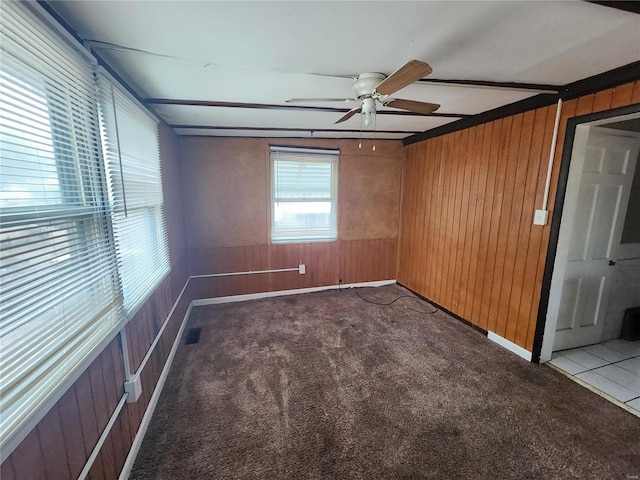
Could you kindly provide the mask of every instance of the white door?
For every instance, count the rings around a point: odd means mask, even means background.
[[[628,200],[639,150],[638,138],[625,132],[597,127],[591,127],[585,149],[582,155],[572,158],[569,187],[574,184],[573,192],[575,196],[569,203],[574,215],[568,219],[570,229],[566,263],[562,280],[554,345],[554,351],[597,343],[602,340],[605,314],[617,257]],[[572,192],[568,188],[567,195]]]

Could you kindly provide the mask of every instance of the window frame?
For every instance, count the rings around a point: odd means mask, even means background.
[[[31,381],[29,372],[12,366],[7,370],[13,380],[4,384],[8,391],[18,385],[14,398],[7,400],[15,418],[3,425],[0,460],[4,461],[113,340],[171,272],[170,252],[165,219],[162,174],[162,156],[158,142],[157,117],[131,96],[135,105],[156,120],[154,127],[158,152],[160,201],[147,216],[154,227],[152,238],[166,250],[167,269],[160,277],[146,283],[145,291],[133,307],[125,313],[121,270],[117,263],[117,248],[113,222],[117,212],[109,195],[109,179],[100,127],[100,98],[97,79],[96,59],[73,38],[38,4],[8,1],[0,7],[8,19],[17,19],[15,24],[28,30],[30,40],[37,39],[31,50],[13,39],[3,45],[2,54],[13,55],[11,63],[4,62],[2,70],[7,73],[10,87],[15,73],[16,84],[42,97],[47,109],[47,123],[50,129],[52,163],[45,168],[57,179],[57,195],[40,201],[38,188],[32,191],[33,204],[15,202],[0,206],[0,225],[9,235],[15,230],[17,242],[12,264],[10,254],[4,259],[9,267],[15,264],[19,270],[32,258],[36,258],[35,269],[41,264],[50,269],[46,275],[55,277],[60,272],[67,273],[81,263],[82,280],[61,284],[54,297],[57,306],[80,312],[78,317],[67,317],[57,311],[45,309],[39,297],[33,296],[32,311],[24,314],[25,321],[37,334],[24,343],[15,341],[16,331],[8,320],[1,334],[16,353],[6,352],[1,358],[11,360],[46,347],[54,354],[34,357],[32,372],[53,366],[56,370],[44,380]],[[55,235],[60,231],[60,242],[54,238],[52,245],[34,243],[24,251],[32,257],[20,258],[24,235],[30,228],[35,242],[51,228]],[[56,328],[69,319],[69,335],[59,340],[61,347],[43,339],[48,329]],[[50,72],[44,51],[55,47],[67,56]],[[41,289],[38,278],[25,276],[24,286]],[[74,70],[59,66],[65,62],[79,67],[83,74],[71,77]],[[70,85],[81,77],[83,91],[79,97]],[[14,300],[13,308],[22,308],[22,297],[7,295],[3,299]],[[21,148],[21,136],[9,137],[7,141]],[[84,257],[95,251],[101,252],[86,263]],[[20,174],[21,156],[14,160]],[[39,67],[24,77],[24,72],[35,66]],[[81,139],[79,143],[69,142],[70,137]],[[17,176],[17,185],[27,184]],[[85,309],[82,305],[89,304],[96,309]],[[33,401],[36,390],[43,393]],[[63,361],[49,362],[55,356]],[[56,76],[62,69],[64,78]],[[120,84],[109,77],[119,89]],[[126,363],[126,350],[122,357]]]
[[[31,302],[14,326],[10,317],[3,319],[2,344],[13,349],[2,354],[3,361],[16,361],[34,349],[45,350],[25,366],[8,366],[9,378],[3,378],[3,403],[7,401],[9,420],[3,425],[0,461],[4,460],[123,328],[125,319],[121,312],[118,273],[115,259],[105,175],[98,128],[97,99],[94,92],[93,66],[84,53],[68,42],[36,5],[12,3],[1,7],[9,19],[16,18],[41,38],[55,39],[52,45],[67,53],[68,61],[82,73],[77,79],[84,90],[80,97],[68,89],[72,86],[45,62],[39,63],[42,52],[34,48],[33,53],[21,44],[9,44],[2,52],[10,58],[2,66],[3,76],[12,91],[17,105],[24,105],[29,94],[37,95],[47,110],[40,125],[48,125],[52,162],[44,164],[56,178],[58,190],[52,199],[40,198],[38,190],[33,190],[34,201],[0,206],[0,229],[11,249],[3,259],[8,275],[15,275],[17,285],[30,288],[29,297],[17,300],[13,308],[22,308],[24,300]],[[22,162],[39,157],[39,147],[29,148],[29,137],[20,134],[28,130],[30,122],[23,117],[14,128],[7,116],[7,147],[26,150],[11,161],[20,169]],[[65,281],[52,290],[45,284],[60,274]],[[35,333],[27,337],[15,336],[24,325]],[[43,340],[48,330],[66,333]],[[50,297],[53,307],[46,309],[42,299]],[[100,262],[86,256],[100,251]],[[72,276],[78,274],[93,281],[87,283]],[[3,293],[3,300],[12,300],[9,290]],[[28,185],[19,176],[17,186]],[[48,235],[52,244],[42,243]],[[15,127],[17,134],[10,133]]]
[[[269,239],[272,244],[314,243],[338,241],[338,183],[340,150],[336,149],[282,146],[270,145],[270,206]],[[331,183],[328,200],[301,197],[293,198],[277,198],[276,179],[276,165],[277,160],[300,163],[323,164],[331,164]],[[330,216],[332,225],[328,234],[320,235],[312,230],[301,230],[302,234],[285,236],[274,236],[274,232],[281,230],[275,224],[275,209],[277,203],[329,203],[331,208]],[[286,158],[287,153],[294,155],[309,155],[309,158]],[[278,158],[278,153],[285,153],[285,158]]]
[[[164,203],[164,190],[158,118],[142,105],[106,70],[99,66],[96,70],[97,101],[100,120],[100,137],[103,160],[103,167],[108,178],[106,187],[110,204],[111,232],[119,265],[118,272],[125,316],[127,322],[135,316],[153,293],[171,272],[171,263]],[[134,193],[139,196],[139,191],[128,189],[128,182],[133,178],[138,181],[139,171],[131,172],[131,161],[134,157],[129,155],[129,144],[122,132],[123,114],[138,127],[152,127],[157,157],[145,156],[142,168],[149,168],[149,159],[153,159],[153,168],[157,167],[158,189],[156,202],[145,202],[142,206],[131,197]],[[148,236],[147,240],[153,240],[155,259],[146,255],[132,256],[128,250],[127,238],[132,234],[130,219],[135,220],[136,214],[142,214],[148,223],[153,225],[153,235]],[[152,259],[155,267],[138,271],[124,266],[135,262],[136,258],[145,262]],[[152,278],[148,277],[136,277],[137,273],[152,274]]]

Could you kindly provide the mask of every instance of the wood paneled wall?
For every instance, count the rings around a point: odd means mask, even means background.
[[[352,283],[395,278],[396,255],[402,163],[402,144],[398,141],[379,141],[375,151],[358,149],[358,142],[350,140],[205,138],[181,138],[181,149],[184,202],[186,210],[190,270],[192,275],[292,268],[303,262],[307,270],[306,275],[290,272],[230,277],[195,279],[190,283],[190,296],[201,298],[331,285]],[[271,244],[269,239],[270,213],[270,144],[340,148],[338,183],[338,240],[334,242],[287,244]]]
[[[120,338],[116,337],[100,354],[1,466],[0,477],[4,480],[75,479],[82,470],[124,392],[125,371]],[[179,160],[177,156],[177,138],[165,125],[160,126],[160,137],[167,226],[172,270],[126,327],[132,373],[137,369],[188,278],[185,232],[183,224]],[[183,296],[160,340],[141,374],[143,394],[137,403],[125,404],[89,473],[89,478],[111,480],[118,478],[152,394],[191,299]]]
[[[205,278],[192,278],[189,285],[189,298],[200,299],[223,296],[333,285],[337,285],[341,279],[343,284],[392,279],[395,279],[396,253],[396,239],[376,239],[372,240],[341,240],[334,242],[264,245],[241,247],[223,247],[211,249],[195,249],[191,251],[192,275],[205,274],[295,268],[302,262],[306,267],[306,274],[302,275],[295,271],[264,274]]]
[[[532,349],[551,223],[543,227],[533,225],[534,210],[541,208],[556,110],[555,105],[530,111],[410,145],[405,148],[397,279],[401,283],[483,329],[490,330],[528,350]],[[550,218],[553,211],[567,120],[574,117],[640,102],[640,81],[567,101],[563,104],[549,199]]]

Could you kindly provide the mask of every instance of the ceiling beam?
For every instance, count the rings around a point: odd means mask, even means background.
[[[481,113],[471,118],[463,119],[425,131],[421,133],[403,139],[404,145],[408,145],[449,133],[468,128],[481,124],[534,109],[550,105],[557,101],[558,96],[550,94],[540,94],[511,104],[506,105],[487,111]]]
[[[589,0],[585,0],[589,3],[592,3],[611,8],[637,14],[640,14],[640,2],[634,1],[607,1]]]
[[[558,99],[568,100],[593,93],[637,80],[640,76],[640,61],[639,61],[562,86],[558,94],[541,94],[510,104],[487,111],[443,125],[403,139],[403,143],[407,145],[439,136],[498,119],[556,103]]]
[[[235,102],[173,99],[149,98],[144,100],[145,105],[161,105],[215,107],[224,108],[261,109],[270,110],[309,111],[339,113],[346,113],[351,109],[345,108],[323,107],[296,105],[263,104]],[[466,114],[436,113],[424,114],[412,112],[396,110],[377,110],[375,114],[426,117],[463,118],[473,116]]]
[[[224,126],[202,125],[182,125],[170,124],[169,127],[175,129],[191,129],[214,130],[230,130],[253,131],[271,131],[294,132],[308,132],[315,133],[319,132],[342,133],[361,133],[398,134],[413,135],[420,132],[415,130],[410,131],[402,130],[380,130],[336,129],[319,128],[321,129],[307,128],[271,127],[244,127]]]
[[[555,94],[559,92],[562,86],[543,84],[539,84],[512,82],[503,82],[475,80],[453,79],[440,79],[426,78],[415,82],[421,84],[431,84],[441,86],[446,86],[470,88],[477,88],[497,90],[515,91],[528,92],[534,94]]]
[[[575,98],[626,83],[635,81],[640,79],[640,60],[633,63],[568,84],[561,89],[561,98],[564,100]]]

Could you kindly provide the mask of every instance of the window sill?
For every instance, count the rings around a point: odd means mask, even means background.
[[[338,241],[337,237],[332,237],[324,238],[298,238],[276,239],[271,239],[271,244],[289,244],[310,243],[326,243]]]

